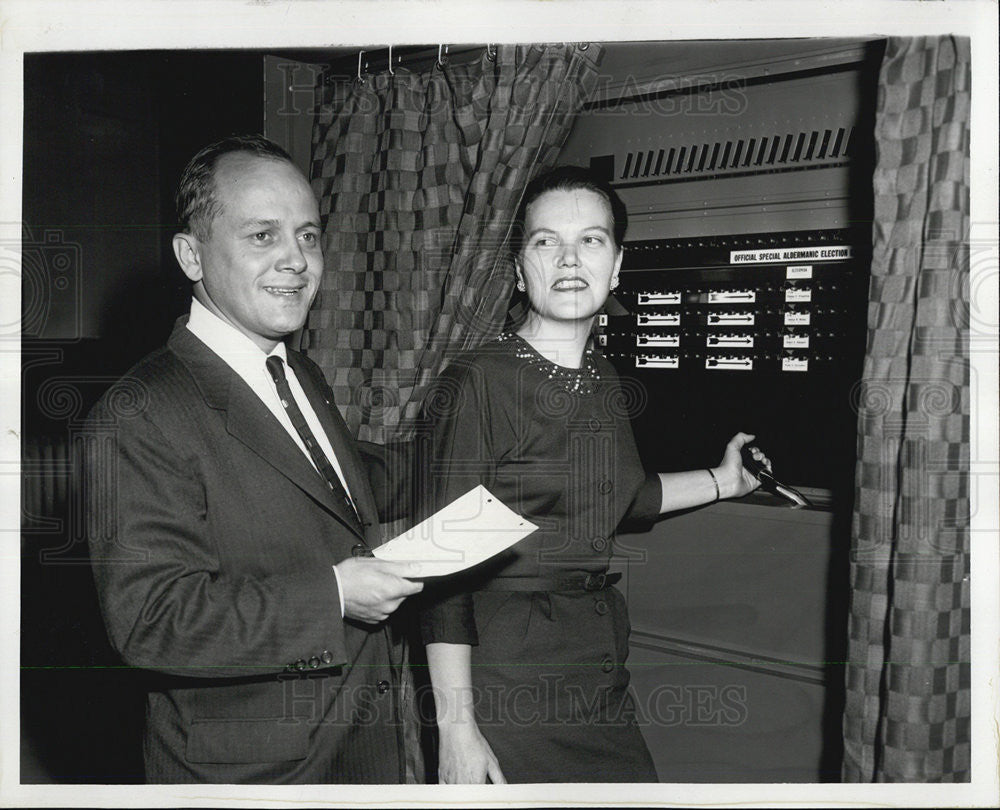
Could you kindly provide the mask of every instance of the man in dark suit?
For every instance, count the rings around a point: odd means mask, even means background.
[[[92,411],[84,480],[92,563],[109,638],[127,664],[150,671],[144,750],[147,782],[396,783],[403,779],[397,664],[384,622],[406,597],[422,589],[410,565],[372,559],[369,548],[381,542],[375,496],[357,448],[332,402],[332,393],[316,364],[284,346],[283,339],[303,325],[323,269],[318,206],[305,178],[280,148],[258,136],[228,138],[199,152],[183,173],[177,202],[184,230],[173,238],[175,256],[193,286],[191,314],[179,320],[166,346],[137,364]]]

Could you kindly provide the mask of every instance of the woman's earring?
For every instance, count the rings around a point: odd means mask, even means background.
[[[522,278],[518,278],[516,284],[517,290],[522,293],[526,291],[526,286]]]
[[[619,280],[617,277],[613,278],[610,284],[610,290],[613,290],[617,288],[619,284]]]

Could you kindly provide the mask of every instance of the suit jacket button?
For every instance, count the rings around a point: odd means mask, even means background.
[[[321,662],[319,658],[315,656],[310,658],[308,663],[309,667],[315,669],[319,667]]]
[[[602,672],[609,673],[614,670],[614,662],[611,656],[606,655],[602,660],[601,665]]]
[[[333,662],[333,655],[330,651],[324,650],[320,657],[323,663],[328,665]]]
[[[606,550],[608,544],[606,539],[602,537],[595,537],[591,543],[592,548],[597,552],[600,553]]]
[[[304,671],[307,667],[307,662],[303,659],[298,659],[295,663],[295,669],[299,671]]]
[[[595,602],[595,612],[599,615],[605,615],[608,613],[609,609],[607,602],[602,599]]]
[[[388,681],[384,680],[380,680],[377,684],[377,689],[380,694],[384,694],[389,691],[390,685]]]
[[[610,480],[606,480],[601,482],[599,486],[599,491],[603,494],[609,494],[613,489],[613,482]]]

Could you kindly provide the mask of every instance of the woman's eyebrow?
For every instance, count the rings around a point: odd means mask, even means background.
[[[590,231],[597,230],[609,236],[611,235],[611,230],[602,225],[592,225],[590,226],[586,226],[581,230]],[[540,233],[555,233],[554,229],[544,228],[536,228],[528,232],[527,237],[529,239]]]

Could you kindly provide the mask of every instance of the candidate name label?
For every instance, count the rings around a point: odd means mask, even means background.
[[[800,279],[811,279],[813,275],[813,269],[811,265],[796,265],[786,267],[786,278],[791,280]]]

